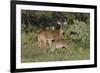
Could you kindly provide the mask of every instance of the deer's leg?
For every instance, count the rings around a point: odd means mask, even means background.
[[[42,46],[42,42],[38,37],[38,42],[40,48]]]
[[[48,40],[48,43],[51,48],[52,42],[52,40]]]
[[[43,41],[43,47],[46,47],[47,43],[47,40]]]

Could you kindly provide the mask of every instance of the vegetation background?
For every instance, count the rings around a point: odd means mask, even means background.
[[[88,13],[82,13],[66,12],[60,12],[44,11],[38,11],[26,10],[22,10],[21,13],[21,61],[24,62],[41,62],[54,61],[58,61],[79,60],[86,60],[90,58],[90,14]],[[67,25],[64,26],[65,33],[64,35],[64,39],[70,43],[69,48],[70,46],[70,50],[63,48],[56,49],[56,50],[51,53],[47,52],[51,49],[47,47],[45,48],[39,48],[38,44],[37,43],[37,37],[36,39],[37,34],[41,29],[45,29],[46,27],[50,27],[54,26],[57,27],[57,24],[54,22],[58,20],[59,19],[65,19],[67,21]]]

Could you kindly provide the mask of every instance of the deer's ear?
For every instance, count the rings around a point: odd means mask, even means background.
[[[65,21],[63,25],[67,25],[67,21]]]
[[[53,29],[51,30],[55,30],[55,27],[54,26],[50,27]]]
[[[60,25],[63,25],[58,21],[57,23]]]
[[[46,27],[46,29],[49,29],[49,27]]]

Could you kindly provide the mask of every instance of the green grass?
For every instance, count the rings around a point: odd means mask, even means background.
[[[37,45],[36,33],[32,31],[33,32],[28,32],[27,34],[24,32],[22,32],[21,37],[21,62],[27,63],[26,62],[28,63],[33,62],[40,62],[55,61],[67,61],[71,60],[69,61],[74,60],[86,60],[90,58],[90,49],[88,48],[83,48],[83,46],[80,46],[80,41],[79,43],[77,42],[78,43],[71,41],[69,46],[70,48],[71,49],[60,48],[55,50],[51,52],[49,52],[51,48],[47,47],[43,48],[39,48],[38,43]],[[65,40],[68,41],[70,40]]]

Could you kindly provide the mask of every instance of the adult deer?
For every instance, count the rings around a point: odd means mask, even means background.
[[[52,43],[52,41],[57,41],[63,39],[63,35],[64,31],[62,27],[63,22],[62,24],[60,21],[56,22],[60,25],[60,28],[59,29],[49,30],[48,29],[42,30],[39,32],[38,31],[37,38],[39,43],[39,47],[44,46],[46,46],[48,43],[50,47]],[[64,23],[66,23],[65,21]]]

